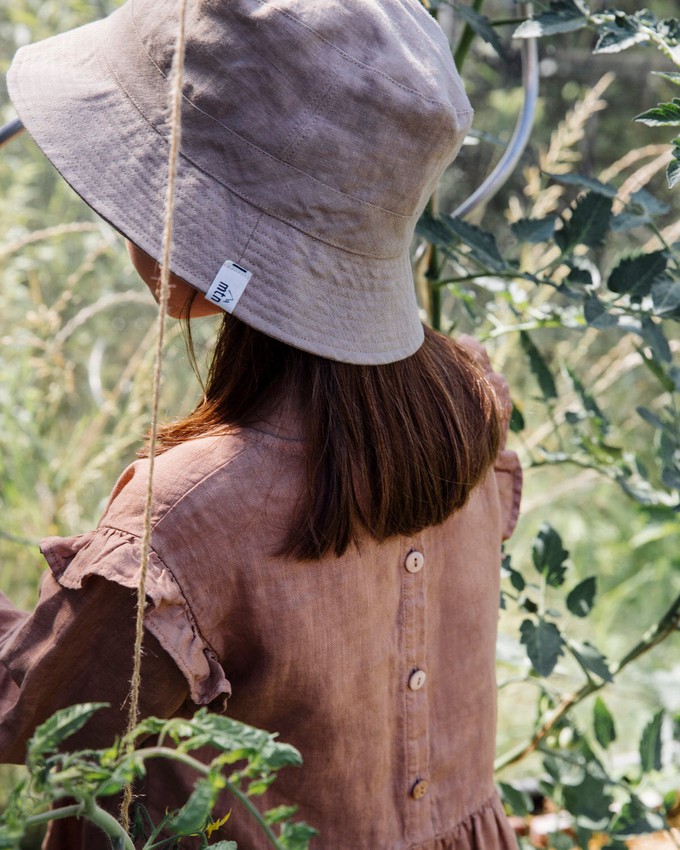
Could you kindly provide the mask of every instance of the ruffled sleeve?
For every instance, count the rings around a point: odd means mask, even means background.
[[[187,681],[192,701],[197,704],[221,708],[231,693],[231,687],[214,651],[201,634],[192,612],[171,572],[152,548],[149,554],[149,564],[145,588],[148,602],[144,620],[145,627],[158,641],[175,663]],[[92,576],[97,576],[129,589],[137,589],[141,551],[141,540],[135,535],[111,527],[101,526],[94,531],[68,538],[52,537],[42,541],[41,550],[51,569],[54,577],[62,588],[74,590],[82,588]]]
[[[505,449],[512,407],[508,384],[503,376],[493,371],[487,352],[479,342],[472,337],[464,335],[458,339],[473,359],[483,370],[495,393],[503,424],[501,447],[494,466],[501,507],[503,528],[502,535],[506,541],[512,534],[516,526],[520,510],[523,477],[518,455],[513,451]]]

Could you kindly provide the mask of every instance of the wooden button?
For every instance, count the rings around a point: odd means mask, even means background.
[[[420,571],[424,564],[424,558],[423,554],[413,549],[406,557],[405,564],[406,569],[411,573],[416,573]]]
[[[418,780],[413,786],[411,790],[411,795],[415,800],[419,800],[423,798],[428,791],[429,783],[425,780]]]
[[[408,685],[411,690],[416,691],[420,689],[424,686],[426,679],[426,673],[422,670],[415,670],[411,675],[408,682]]]

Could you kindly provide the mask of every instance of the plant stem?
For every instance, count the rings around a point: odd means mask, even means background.
[[[83,814],[83,807],[80,803],[56,809],[51,809],[43,813],[30,816],[25,820],[25,826],[30,827],[37,826],[54,820],[58,820],[70,817],[77,817]]]
[[[181,762],[191,767],[203,775],[208,775],[211,769],[201,762],[186,754],[169,748],[161,747],[137,750],[137,754],[145,759],[150,758],[163,757]],[[267,837],[271,846],[277,850],[282,850],[277,838],[259,811],[243,792],[227,779],[225,788],[242,803],[256,821]]]
[[[126,850],[136,850],[128,834],[123,829],[116,819],[102,809],[95,802],[93,798],[77,804],[66,806],[28,817],[25,822],[26,826],[34,826],[70,817],[85,817],[101,829],[107,836],[120,842]]]
[[[541,742],[568,711],[592,694],[603,688],[607,683],[603,681],[596,682],[591,680],[571,694],[564,697],[547,718],[529,741],[502,755],[495,761],[495,770],[499,771],[525,758],[537,749]],[[638,643],[617,663],[611,666],[612,676],[616,676],[632,662],[659,644],[680,627],[680,596],[678,596],[662,618],[644,634]]]
[[[459,71],[462,67],[467,56],[475,34],[471,26],[466,24],[457,47],[454,54],[454,59],[456,66]],[[472,8],[476,13],[481,10],[484,0],[475,0],[472,4]]]
[[[275,835],[259,811],[243,792],[227,780],[226,787],[247,809],[266,835],[271,845],[277,850],[281,850],[281,846],[278,841]]]
[[[93,799],[85,800],[83,807],[83,815],[101,829],[105,834],[121,843],[124,850],[135,850],[134,846],[128,833],[115,818],[99,807]]]

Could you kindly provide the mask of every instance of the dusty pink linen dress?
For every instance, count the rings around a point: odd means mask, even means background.
[[[514,850],[516,844],[495,792],[492,773],[496,715],[494,661],[499,599],[500,541],[512,532],[519,507],[521,476],[515,454],[506,450],[462,511],[413,538],[396,537],[379,545],[367,537],[340,558],[330,556],[315,564],[273,556],[287,528],[304,471],[304,454],[295,415],[280,420],[188,442],[157,457],[142,710],[160,715],[187,714],[202,704],[271,731],[300,749],[305,766],[285,769],[259,805],[298,804],[300,817],[320,830],[313,850]],[[77,537],[45,539],[41,547],[51,569],[44,577],[39,605],[32,615],[20,614],[4,599],[0,609],[0,758],[21,761],[26,737],[48,713],[70,702],[105,699],[113,704],[92,732],[84,731],[77,742],[103,746],[124,724],[123,702],[128,688],[136,585],[148,464],[142,459],[123,472],[97,530]],[[194,777],[177,767],[153,761],[145,785],[146,805],[154,817],[185,800]],[[56,822],[45,845],[53,850],[94,850],[109,847],[105,838],[81,822]],[[267,845],[246,814],[229,799],[221,809],[234,808],[223,837],[238,841],[239,850],[259,850]],[[507,388],[497,374],[491,378],[507,410]]]

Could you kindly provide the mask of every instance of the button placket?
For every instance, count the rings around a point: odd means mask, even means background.
[[[427,778],[429,771],[429,705],[425,687],[427,673],[420,665],[426,666],[427,657],[426,626],[427,613],[425,608],[426,586],[424,566],[426,561],[422,548],[413,546],[402,557],[402,576],[403,650],[402,663],[408,664],[402,685],[404,696],[405,724],[408,784],[405,790],[409,800],[407,827],[407,838],[411,843],[418,844],[424,840],[432,826],[431,797],[427,795],[429,784]]]

